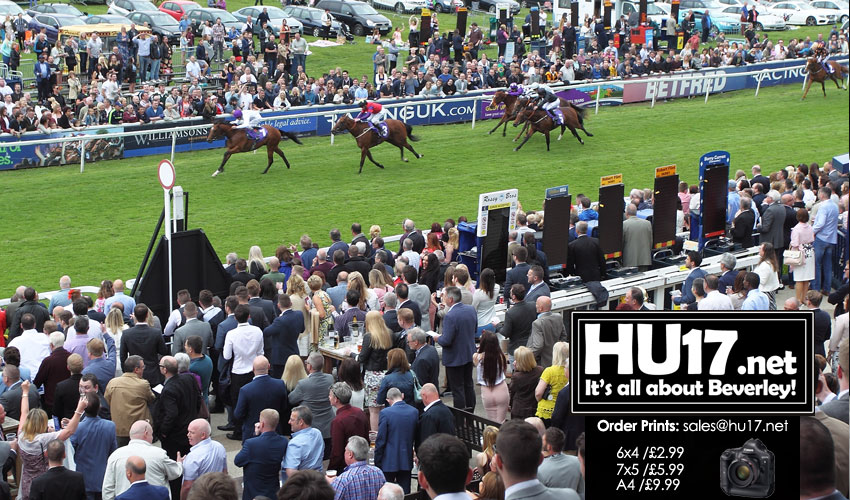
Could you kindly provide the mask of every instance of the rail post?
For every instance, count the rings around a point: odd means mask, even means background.
[[[597,92],[595,106],[595,114],[599,114],[598,113],[600,102],[601,88],[601,84],[597,84]],[[654,106],[654,101],[653,104]]]
[[[336,119],[336,114],[331,114],[330,119],[331,130],[330,137],[330,144],[334,146],[334,138],[333,129],[335,125]]]
[[[703,85],[705,89],[705,97],[704,102],[706,105],[708,100],[709,94],[709,89],[705,81],[708,77],[708,75],[704,73],[703,76]]]
[[[85,164],[86,148],[86,141],[83,137],[80,141],[80,172],[83,173],[84,171]]]
[[[172,135],[171,156],[171,160],[172,164],[174,163],[176,146],[176,131],[172,131]]]
[[[471,125],[471,129],[473,129],[474,130],[476,122],[478,103],[479,105],[479,99],[473,99],[472,121]]]
[[[761,73],[756,77],[757,79],[757,86],[754,97],[757,97],[759,93],[761,82],[763,78],[763,73]]]
[[[656,102],[656,98],[658,89],[658,82],[654,80],[651,84],[653,87],[653,93],[651,105],[651,109],[654,108]]]

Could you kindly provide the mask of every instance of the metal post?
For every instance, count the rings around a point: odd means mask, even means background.
[[[336,119],[336,115],[332,114],[330,118],[331,125],[330,144],[334,146],[334,138],[333,129],[335,125]]]
[[[805,89],[806,84],[808,76],[808,72],[806,71],[804,71],[804,79],[802,84],[801,91]]]
[[[601,90],[601,84],[597,84],[597,93],[595,107],[595,114],[598,114],[600,100]]]
[[[169,190],[164,189],[164,211],[166,220],[165,223],[165,235],[167,242],[168,264],[168,300],[169,308],[173,307],[173,294],[172,271],[172,256],[171,233],[170,195]]]
[[[174,130],[172,133],[171,159],[172,165],[174,162],[175,157],[176,141],[176,133]]]
[[[473,102],[472,121],[471,128],[474,129],[475,127],[476,120],[477,114],[477,109],[479,101],[478,99],[474,99]]]
[[[760,89],[761,82],[763,77],[763,73],[760,73],[757,78],[757,86],[754,97],[757,97]]]
[[[80,172],[83,173],[84,171],[85,162],[86,150],[86,141],[85,139],[81,139],[80,144],[80,157],[81,155]]]
[[[651,109],[654,108],[655,102],[656,104],[656,99],[658,88],[658,82],[654,80],[651,84],[653,87],[653,95],[651,105]]]
[[[704,73],[703,76],[703,85],[705,89],[705,98],[704,102],[706,105],[708,100],[709,94],[709,89],[707,85],[705,85],[705,81],[708,77],[708,75]]]

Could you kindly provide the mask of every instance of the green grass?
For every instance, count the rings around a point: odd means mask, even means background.
[[[475,130],[468,124],[414,128],[421,141],[414,146],[425,157],[403,165],[396,149],[384,144],[372,151],[386,170],[367,164],[358,176],[359,152],[351,136],[337,136],[332,147],[328,137],[307,138],[303,146],[283,143],[293,169],[286,170],[279,158],[264,177],[265,154],[233,155],[224,173],[214,179],[209,177],[222,158],[222,150],[176,155],[177,183],[190,193],[190,227],[204,229],[220,257],[233,250],[245,257],[250,246],[257,243],[269,256],[280,243],[295,243],[306,232],[322,245],[328,244],[328,231],[335,226],[344,230],[353,222],[381,225],[386,236],[400,233],[402,219],[409,216],[422,227],[464,214],[474,220],[479,193],[517,187],[524,209],[540,209],[545,188],[568,183],[573,194],[586,193],[595,200],[601,175],[623,173],[627,188],[651,186],[654,167],[677,163],[682,180],[695,184],[699,156],[716,148],[730,151],[733,171],[759,164],[771,172],[789,163],[824,161],[849,149],[848,94],[831,88],[824,99],[818,89],[803,103],[799,84],[762,89],[757,99],[750,90],[710,97],[707,105],[700,99],[660,102],[650,111],[648,103],[601,109],[599,115],[588,114],[587,128],[595,135],[582,146],[567,135],[547,153],[542,136],[537,135],[519,152],[513,152],[514,142],[485,132],[496,124],[490,120],[477,123]],[[28,284],[42,290],[56,289],[58,277],[68,273],[77,285],[94,285],[102,279],[134,277],[162,205],[162,192],[155,177],[159,156],[127,160],[87,164],[83,174],[74,166],[0,172],[0,213],[5,214],[2,237],[0,297],[9,297],[17,285]]]

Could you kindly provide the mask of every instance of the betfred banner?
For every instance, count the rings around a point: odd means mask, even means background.
[[[810,459],[803,445],[818,422],[813,422],[819,393],[814,344],[814,314],[810,311],[572,311],[567,386],[558,395],[551,423],[567,433],[567,450],[575,449],[576,438],[583,430],[592,460],[580,487],[592,498],[684,499],[740,497],[785,499],[802,497],[803,465]],[[841,452],[846,465],[847,445],[841,442]],[[838,481],[840,488],[847,489],[846,477]]]

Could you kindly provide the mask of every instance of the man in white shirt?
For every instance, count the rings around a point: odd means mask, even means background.
[[[117,75],[114,71],[109,74],[108,80],[102,84],[102,92],[105,98],[110,102],[116,100],[120,95],[120,89],[119,85],[117,81]]]
[[[4,99],[6,95],[10,95],[13,93],[13,89],[7,85],[5,79],[1,78],[0,79],[0,96],[4,97]]]
[[[39,368],[43,359],[50,355],[50,343],[47,335],[37,331],[35,327],[36,322],[35,318],[32,314],[26,313],[21,317],[21,326],[22,334],[14,339],[9,343],[9,347],[16,347],[20,352],[22,366],[28,368],[33,376],[38,373]]]
[[[413,251],[413,241],[408,238],[403,241],[403,252],[400,256],[408,258],[408,264],[417,270],[417,272],[419,271],[421,259],[419,254]]]
[[[184,472],[181,489],[181,498],[186,498],[194,482],[203,474],[215,472],[222,472],[227,473],[227,456],[224,446],[220,443],[210,439],[211,429],[209,422],[204,419],[200,418],[194,420],[189,424],[187,433],[191,447],[190,451],[185,457],[181,457],[178,451],[177,461],[183,464]]]
[[[698,304],[698,310],[734,310],[731,300],[727,295],[721,293],[717,290],[718,286],[718,277],[715,275],[705,275],[703,284],[706,295]]]
[[[190,294],[187,289],[178,290],[177,299],[178,308],[172,310],[163,331],[163,336],[172,336],[177,328],[183,326],[186,322],[187,318],[184,317],[183,312],[183,307],[185,303],[191,300]]]
[[[169,487],[169,481],[179,478],[183,472],[183,468],[181,464],[169,458],[162,448],[152,445],[153,429],[148,422],[141,420],[135,422],[132,426],[129,433],[130,440],[128,444],[115,450],[109,457],[105,471],[102,495],[102,500],[113,500],[119,495],[130,488],[131,483],[125,471],[125,465],[129,458],[135,456],[142,458],[146,465],[146,480],[150,485]]]
[[[248,324],[250,313],[249,304],[239,304],[234,311],[234,317],[238,323],[237,327],[227,333],[224,344],[223,356],[225,360],[233,360],[231,371],[231,399],[233,407],[237,407],[239,392],[241,388],[253,380],[253,362],[256,357],[264,354],[264,348],[263,331],[258,327]]]
[[[194,78],[201,79],[202,75],[200,65],[197,61],[196,57],[194,55],[190,57],[190,61],[186,65],[186,72],[187,78],[191,79]]]

